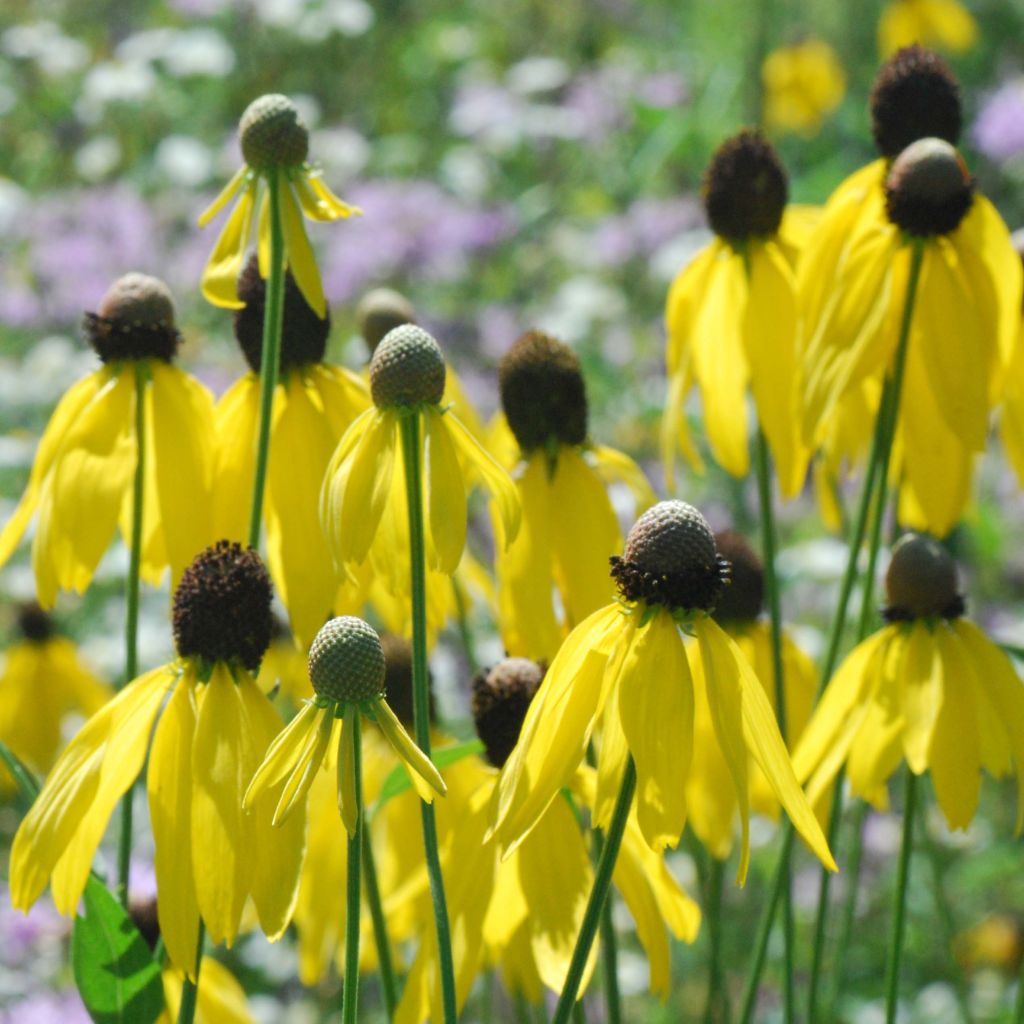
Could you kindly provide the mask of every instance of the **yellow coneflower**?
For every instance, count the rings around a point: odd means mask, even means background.
[[[953,52],[961,52],[971,48],[977,39],[977,26],[970,12],[957,0],[889,0],[882,12],[878,27],[878,46],[883,57],[888,57],[899,49],[916,43],[928,46],[933,46]]]
[[[655,496],[639,467],[625,454],[592,444],[588,436],[586,392],[578,358],[568,346],[541,331],[528,331],[508,350],[498,371],[504,417],[518,446],[513,471],[522,511],[522,526],[514,542],[497,555],[500,625],[505,650],[513,655],[553,658],[567,631],[600,607],[607,576],[607,556],[621,552],[623,536],[606,488],[606,474],[643,485],[636,504],[639,513],[655,502]],[[555,611],[555,588],[563,614]]]
[[[202,274],[202,293],[214,305],[237,309],[245,304],[238,294],[236,283],[255,229],[260,274],[266,279],[270,271],[270,213],[268,188],[262,186],[272,174],[277,182],[286,261],[304,298],[319,317],[325,316],[326,306],[319,273],[303,223],[303,215],[317,221],[332,221],[362,212],[337,198],[308,161],[308,131],[292,101],[281,94],[267,94],[250,103],[239,124],[239,138],[245,163],[199,219],[200,228],[208,224],[231,200],[238,198]]]
[[[21,639],[7,647],[3,668],[0,672],[0,740],[26,765],[44,777],[52,768],[61,744],[61,724],[69,712],[75,711],[90,717],[112,697],[112,689],[82,665],[73,642],[57,634],[51,617],[35,604],[28,604],[19,609],[17,624]],[[13,781],[6,769],[0,766],[0,791],[11,788]]]
[[[193,555],[212,539],[209,511],[213,448],[212,397],[205,387],[171,363],[180,342],[170,293],[163,281],[141,274],[127,274],[114,283],[94,313],[86,314],[86,334],[103,365],[74,385],[60,400],[41,438],[25,493],[0,535],[0,566],[10,558],[34,515],[39,513],[31,550],[38,600],[44,608],[52,607],[59,589],[85,591],[120,522],[126,537],[130,534],[129,511],[137,458],[143,456],[146,502],[142,533],[141,574],[155,585],[169,564],[175,583]],[[139,454],[137,425],[145,434],[144,451]],[[143,409],[137,409],[137,394],[143,394]]]
[[[767,126],[778,131],[810,136],[818,132],[825,117],[839,105],[845,93],[846,77],[836,52],[829,44],[820,39],[808,37],[792,44],[777,48],[766,56],[761,72],[764,89],[764,113]]]
[[[297,814],[282,831],[269,828],[280,787],[272,788],[248,816],[242,809],[243,788],[282,724],[253,677],[270,638],[271,580],[255,552],[223,541],[201,553],[184,574],[173,599],[176,659],[132,681],[87,721],[59,759],[15,836],[10,859],[11,905],[27,911],[50,881],[57,910],[67,915],[76,912],[99,843],[115,804],[133,784],[148,756],[147,791],[154,841],[160,929],[169,956],[179,970],[194,978],[200,919],[214,942],[231,944],[239,932],[243,907],[251,896],[263,929],[273,941],[284,932],[295,903],[305,819]]]

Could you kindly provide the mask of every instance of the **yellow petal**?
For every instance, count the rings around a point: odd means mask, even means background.
[[[311,737],[319,732],[325,719],[330,725],[332,716],[324,709],[308,700],[286,727],[280,731],[267,748],[259,767],[249,782],[243,797],[242,806],[247,812],[252,810],[256,802],[270,789],[280,784],[292,774],[302,752],[307,746]]]
[[[943,665],[927,625],[919,621],[912,624],[903,639],[903,656],[898,671],[901,705],[905,723],[904,734],[904,748],[907,761],[914,774],[921,774],[928,768],[928,755],[936,720],[944,699],[945,682],[943,676]]]
[[[232,177],[227,184],[214,200],[200,215],[197,222],[200,228],[205,227],[228,203],[240,191],[249,169],[244,164]]]
[[[288,182],[282,179],[279,184],[279,201],[288,265],[299,289],[309,305],[321,320],[326,315],[326,305],[320,277],[315,258],[306,233],[301,213]]]
[[[236,204],[224,226],[203,272],[201,283],[201,289],[204,296],[211,304],[225,308],[237,309],[243,306],[237,295],[237,279],[245,257],[252,229],[253,212],[256,193],[256,184],[253,180],[241,191]]]
[[[606,676],[614,676],[614,682],[605,686],[607,695],[600,723],[599,753],[595,793],[593,798],[592,822],[594,827],[606,829],[610,826],[621,786],[623,772],[630,754],[619,711],[621,680],[621,667],[628,652],[633,631],[631,630],[620,639],[618,646],[622,653],[617,650],[606,668]]]
[[[255,449],[259,401],[259,378],[251,372],[231,385],[218,401],[215,410],[216,464],[212,503],[215,536],[240,541],[247,540],[255,467]]]
[[[357,798],[357,781],[355,772],[356,746],[360,741],[358,723],[358,707],[350,703],[345,705],[337,767],[338,806],[342,820],[350,840],[356,835],[359,825]]]
[[[258,271],[261,278],[265,281],[269,278],[271,261],[270,252],[271,246],[270,212],[269,189],[264,189],[260,195],[257,222],[257,237],[256,242]]]
[[[852,742],[847,768],[851,791],[872,803],[884,805],[887,798],[885,784],[903,760],[903,747],[902,734],[904,725],[899,699],[899,688],[896,676],[901,664],[900,654],[902,646],[898,638],[878,650],[879,654],[868,670],[877,677],[872,698],[863,706],[864,714],[850,714],[850,728],[856,722],[860,723]]]
[[[363,211],[359,207],[348,204],[336,196],[326,184],[319,173],[315,172],[306,174],[306,178],[318,202],[317,215],[310,214],[313,219],[322,220],[333,220],[354,215],[361,215]]]
[[[346,368],[317,362],[307,368],[308,378],[321,397],[323,413],[329,423],[332,436],[340,438],[356,418],[370,407],[371,403],[368,386],[361,377]]]
[[[196,718],[193,693],[194,676],[190,672],[178,682],[154,733],[147,776],[147,795],[155,847],[154,867],[159,898],[158,910],[161,934],[169,956],[179,970],[194,978],[199,915],[191,851],[191,760]]]
[[[370,702],[376,721],[391,745],[410,770],[410,778],[420,797],[427,802],[432,802],[434,794],[444,796],[448,789],[436,768],[428,757],[411,739],[398,718],[383,699]]]
[[[436,408],[429,408],[425,411],[427,500],[428,518],[433,550],[437,553],[438,563],[435,567],[449,574],[454,573],[460,561],[466,541],[466,497],[461,468],[447,427],[446,420]]]
[[[655,849],[678,845],[686,818],[685,788],[692,752],[694,724],[694,702],[693,685],[678,626],[667,612],[658,612],[646,626],[639,628],[621,672],[618,707],[623,730],[636,765],[638,822],[645,839]]]
[[[594,445],[588,449],[595,461],[596,467],[607,484],[622,483],[631,491],[635,503],[634,512],[637,516],[658,501],[657,496],[641,467],[626,454],[608,446]]]

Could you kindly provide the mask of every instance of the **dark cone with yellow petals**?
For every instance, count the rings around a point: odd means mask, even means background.
[[[446,374],[445,361],[437,342],[427,331],[413,324],[406,324],[389,331],[375,351],[369,367],[371,395],[377,408],[411,407],[423,404],[439,404],[444,393]]]
[[[939,617],[956,618],[964,613],[964,601],[958,590],[958,576],[955,560],[938,541],[925,535],[912,533],[902,537],[894,547],[886,578],[888,606],[883,613],[889,622]]]
[[[523,658],[505,658],[489,670],[478,673],[472,681],[472,711],[477,733],[484,745],[487,759],[495,767],[501,769],[517,743],[527,710],[547,670],[542,663]]]
[[[652,605],[662,605],[673,611],[713,610],[729,578],[729,563],[718,555],[714,536],[705,518],[697,509],[683,501],[671,500],[658,503],[639,518],[628,534],[623,557],[611,557],[611,573],[625,599]]]
[[[355,616],[342,616],[329,620],[317,634],[309,651],[309,674],[314,690],[319,698],[337,704],[362,703],[383,697],[385,690],[385,660],[379,636],[367,622]]]
[[[926,238],[950,233],[958,227],[970,209],[973,200],[974,182],[957,150],[947,142],[938,138],[924,138],[910,144],[893,162],[885,183],[886,206],[889,219],[909,235]]]
[[[243,156],[247,164],[255,170],[264,172],[274,168],[283,168],[302,165],[308,157],[309,133],[294,103],[286,96],[279,94],[266,94],[253,101],[245,110],[239,124],[239,136]]]
[[[129,273],[118,279],[103,297],[96,312],[86,312],[84,326],[88,342],[104,363],[154,358],[167,362],[172,360],[180,343],[181,336],[175,325],[175,313],[172,295],[167,285],[158,278],[139,273]]]
[[[714,617],[719,623],[753,621],[759,617],[764,607],[764,565],[747,540],[738,531],[726,530],[715,534],[716,545],[719,555],[730,563],[731,568],[729,585],[725,587],[714,608]]]
[[[758,131],[743,130],[723,143],[714,154],[705,174],[702,188],[705,208],[709,223],[714,232],[734,245],[739,245],[751,238],[768,237],[778,232],[788,197],[788,179],[780,159],[772,146]]]
[[[256,671],[270,643],[273,628],[271,607],[272,589],[270,577],[259,556],[254,550],[223,539],[200,553],[185,571],[175,591],[173,605],[173,629],[176,648],[181,657],[196,656],[207,662],[240,663],[252,672]]]
[[[356,317],[360,332],[366,345],[368,354],[372,357],[384,337],[392,330],[403,325],[416,323],[415,311],[410,301],[397,291],[387,288],[376,288],[365,294],[357,305]]]

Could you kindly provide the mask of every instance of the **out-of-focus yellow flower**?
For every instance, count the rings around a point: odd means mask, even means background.
[[[662,424],[661,447],[668,489],[674,489],[674,463],[678,449],[698,468],[701,460],[689,436],[682,404],[693,386],[699,387],[707,438],[716,461],[733,476],[745,477],[749,469],[748,391],[753,395],[758,425],[768,440],[783,495],[789,498],[800,490],[808,457],[797,430],[797,318],[795,268],[809,218],[786,210],[788,187],[785,171],[772,147],[757,133],[745,131],[726,141],[716,152],[704,177],[704,202],[715,239],[674,279],[666,302],[668,395]]]
[[[891,0],[882,11],[878,27],[878,44],[882,57],[888,57],[899,49],[916,43],[925,46],[932,46],[952,52],[961,52],[971,48],[977,39],[977,26],[970,12],[957,0]]]
[[[0,566],[10,558],[35,513],[39,513],[31,550],[38,600],[44,608],[52,607],[59,589],[84,592],[120,524],[124,537],[130,538],[134,479],[138,454],[136,427],[137,378],[142,384],[144,428],[144,507],[141,574],[156,585],[169,564],[174,583],[197,552],[213,539],[209,512],[213,456],[213,402],[208,389],[171,363],[179,343],[170,291],[162,281],[140,274],[129,274],[116,281],[102,301],[97,314],[86,314],[86,332],[103,365],[73,386],[63,395],[42,435],[24,496],[0,533]]]
[[[255,227],[260,274],[265,278],[269,275],[271,235],[268,177],[276,177],[286,261],[307,303],[323,318],[326,304],[315,259],[303,223],[303,215],[317,221],[332,221],[362,212],[337,198],[308,162],[308,131],[291,100],[281,94],[268,94],[252,102],[244,113],[239,126],[240,143],[245,162],[214,201],[199,217],[199,227],[205,226],[236,197],[237,201],[225,224],[205,268],[201,285],[203,294],[213,305],[239,309],[243,304],[237,293],[236,283]]]
[[[839,105],[845,93],[846,78],[836,52],[828,43],[816,38],[807,38],[796,43],[773,50],[766,57],[761,72],[764,89],[764,115],[767,126],[772,129],[809,136],[818,132],[825,117]]]
[[[7,648],[0,678],[0,740],[25,764],[44,777],[52,768],[61,744],[61,724],[68,712],[77,711],[88,717],[100,709],[112,696],[112,689],[82,666],[72,641],[55,634],[51,618],[37,606],[29,604],[19,611],[18,628],[23,638]],[[12,788],[14,781],[5,767],[0,764],[0,792]]]
[[[601,607],[607,583],[607,558],[622,551],[621,530],[601,471],[636,488],[637,513],[643,511],[657,500],[641,469],[626,454],[590,443],[587,434],[587,406],[584,382],[577,357],[568,346],[539,331],[529,331],[514,344],[501,363],[499,378],[505,418],[517,443],[512,467],[523,513],[523,523],[514,542],[497,555],[501,634],[507,654],[552,659],[568,630]],[[555,611],[556,587],[562,614]]]
[[[200,968],[201,984],[197,988],[194,1024],[256,1024],[249,1010],[245,990],[224,964],[209,956],[203,956]],[[178,1018],[185,974],[171,963],[167,963],[162,970],[162,980],[166,1007],[155,1024],[175,1024]]]
[[[883,809],[888,803],[886,783],[904,759],[914,775],[930,771],[939,806],[950,829],[966,829],[974,817],[979,799],[981,768],[997,778],[1016,773],[1018,790],[1017,832],[1024,826],[1024,689],[1007,656],[974,625],[962,619],[963,601],[958,594],[955,563],[937,542],[920,535],[909,535],[895,547],[887,578],[889,624],[855,648],[837,670],[800,741],[793,759],[799,778],[807,780],[808,798],[815,800],[844,764],[852,793]]]

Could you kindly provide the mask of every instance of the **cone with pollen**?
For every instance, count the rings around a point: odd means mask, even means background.
[[[174,583],[196,552],[213,539],[210,512],[213,463],[212,397],[206,388],[172,363],[181,337],[175,325],[173,302],[166,284],[153,277],[132,272],[115,281],[94,312],[85,315],[85,335],[103,365],[72,386],[60,400],[41,437],[25,493],[0,533],[0,566],[12,555],[34,515],[39,513],[32,545],[32,562],[39,604],[52,608],[59,590],[84,592],[120,524],[126,543],[130,540],[133,485],[140,455],[144,465],[144,524],[140,570],[145,581],[158,585],[169,565]],[[137,426],[141,418],[144,434],[141,454]]]
[[[669,491],[675,488],[675,457],[680,451],[696,469],[703,465],[690,436],[683,404],[694,385],[701,393],[704,422],[712,455],[731,475],[744,478],[749,470],[747,392],[752,392],[759,425],[766,435],[785,498],[794,495],[802,486],[807,458],[793,423],[797,406],[795,266],[807,233],[807,212],[788,206],[788,179],[777,153],[759,132],[744,130],[722,143],[707,168],[702,189],[706,216],[716,238],[676,276],[668,294],[665,314],[668,336],[666,359],[669,386],[661,432],[662,457]]]
[[[641,469],[625,454],[588,440],[587,397],[579,360],[568,345],[536,329],[523,334],[509,349],[499,367],[499,383],[504,417],[513,438],[511,445],[515,452],[510,463],[523,512],[523,525],[514,543],[498,553],[496,568],[502,637],[506,650],[516,656],[553,658],[568,629],[601,606],[607,571],[607,556],[622,549],[621,529],[607,490],[611,481],[626,483],[640,512],[656,499]]]
[[[887,783],[904,759],[914,774],[930,773],[939,807],[950,829],[966,829],[974,818],[978,803],[982,768],[995,778],[1016,774],[1018,791],[1017,833],[1024,825],[1024,689],[1008,657],[974,625],[963,618],[964,606],[952,557],[934,538],[910,533],[895,545],[886,579],[887,605],[883,613],[889,623],[854,649],[837,669],[795,751],[794,762],[812,797],[829,784],[844,764],[852,793],[883,809],[888,804]]]
[[[334,737],[337,743],[338,801],[341,817],[350,836],[356,834],[357,808],[353,771],[354,718],[361,713],[372,716],[400,758],[404,761],[417,792],[427,801],[446,792],[445,784],[429,759],[418,749],[384,699],[385,661],[380,639],[370,625],[355,616],[341,616],[328,621],[319,631],[309,651],[309,673],[315,694],[272,745],[248,786],[244,799],[246,809],[254,805],[276,781],[286,780],[272,820],[275,825],[282,825],[304,799]]]
[[[305,824],[301,814],[282,831],[270,830],[270,815],[281,793],[279,780],[249,814],[242,813],[240,780],[253,772],[282,724],[257,684],[253,675],[267,646],[270,630],[270,582],[256,553],[223,541],[199,553],[184,574],[174,596],[176,659],[132,681],[88,720],[60,758],[16,836],[11,855],[11,902],[27,910],[50,879],[58,911],[74,914],[112,810],[146,765],[146,787],[154,840],[160,931],[175,968],[193,977],[200,919],[214,942],[231,945],[240,931],[243,907],[252,899],[263,931],[275,941],[285,930],[296,898]]]
[[[748,757],[761,768],[780,802],[805,840],[828,867],[835,868],[826,842],[796,779],[763,688],[737,647],[709,615],[726,576],[726,564],[717,553],[712,532],[699,511],[682,501],[667,501],[654,506],[630,530],[623,558],[613,560],[613,572],[622,596],[589,617],[570,634],[556,656],[528,712],[518,746],[503,769],[496,801],[495,832],[508,848],[517,846],[577,769],[591,740],[600,735],[595,824],[608,825],[627,756],[633,756],[637,775],[637,820],[646,841],[655,850],[678,844],[687,815],[685,795],[694,743],[694,688],[683,631],[694,637],[707,693],[715,738],[726,762],[741,816],[742,838],[739,880],[745,879],[749,857],[748,826],[749,812]]]

